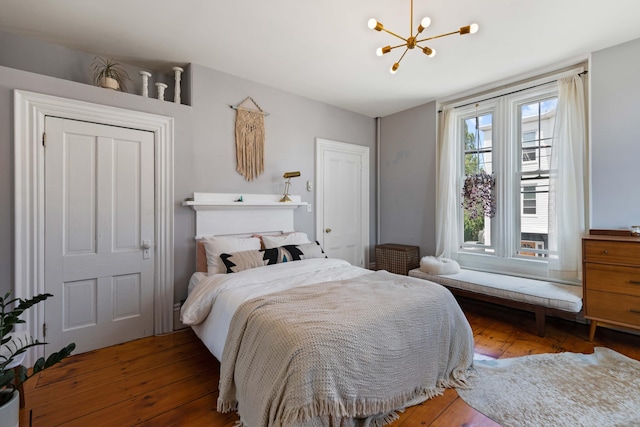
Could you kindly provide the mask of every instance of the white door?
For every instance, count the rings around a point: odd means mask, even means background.
[[[71,342],[76,342],[76,354],[87,351],[151,335],[153,331],[154,248],[154,135],[150,132],[64,119],[46,117],[45,177],[45,290],[55,296],[45,302],[45,316],[47,352],[56,351]]]
[[[357,266],[366,267],[367,257],[365,249],[368,245],[369,236],[368,181],[369,172],[368,163],[368,147],[318,139],[317,144],[317,180],[318,214],[317,237],[329,257],[343,259]]]

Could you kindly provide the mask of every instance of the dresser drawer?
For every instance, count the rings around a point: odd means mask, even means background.
[[[597,290],[620,294],[632,295],[640,297],[640,267],[630,267],[616,266],[601,264],[585,263],[585,274],[583,279],[586,291]]]
[[[640,297],[626,296],[598,291],[587,291],[586,308],[585,316],[615,321],[631,325],[640,326]]]
[[[589,262],[598,262],[635,265],[640,266],[640,244],[634,242],[614,241],[584,240],[584,261]]]

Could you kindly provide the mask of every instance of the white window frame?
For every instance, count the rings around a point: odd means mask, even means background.
[[[519,174],[522,157],[520,116],[518,110],[521,105],[558,96],[558,90],[554,80],[516,93],[506,94],[491,100],[458,107],[453,112],[456,123],[456,141],[462,141],[463,123],[465,119],[489,113],[493,114],[492,121],[492,163],[496,178],[496,214],[491,223],[491,241],[494,253],[490,254],[474,252],[462,248],[464,232],[463,211],[458,208],[458,221],[460,241],[458,259],[461,266],[472,269],[497,272],[527,277],[547,277],[547,260],[541,257],[526,257],[517,255],[520,245],[520,217],[522,210]],[[458,206],[462,204],[461,191],[464,180],[464,154],[456,161],[459,179]],[[491,98],[492,94],[485,94],[485,98]]]

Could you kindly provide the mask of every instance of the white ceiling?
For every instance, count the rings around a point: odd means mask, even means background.
[[[96,55],[112,56],[123,62],[154,68],[178,64],[195,63],[373,117],[386,115],[510,77],[583,59],[591,52],[640,37],[640,0],[414,0],[414,32],[422,16],[430,16],[433,24],[422,33],[426,37],[456,30],[475,21],[481,27],[476,35],[454,35],[434,40],[428,45],[437,51],[435,58],[429,58],[417,49],[407,52],[396,75],[389,74],[389,68],[403,52],[399,48],[381,58],[375,55],[375,48],[399,43],[390,34],[368,30],[368,18],[375,17],[388,29],[404,37],[409,36],[411,0],[235,0],[110,0],[106,1],[68,0],[0,0],[0,30],[32,37]]]

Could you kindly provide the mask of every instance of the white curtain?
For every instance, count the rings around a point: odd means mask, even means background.
[[[441,113],[439,128],[438,153],[438,178],[436,196],[436,256],[456,259],[458,251],[458,228],[457,217],[459,209],[457,205],[458,181],[458,171],[456,166],[458,162],[458,145],[455,140],[455,122],[452,118],[452,107],[444,107]]]
[[[586,194],[585,190],[587,129],[586,122],[585,85],[582,76],[573,76],[559,80],[559,93],[557,105],[553,147],[551,152],[549,206],[549,247],[551,254],[549,261],[549,276],[566,279],[579,279],[581,275],[581,238],[585,231],[586,217],[585,208]]]

